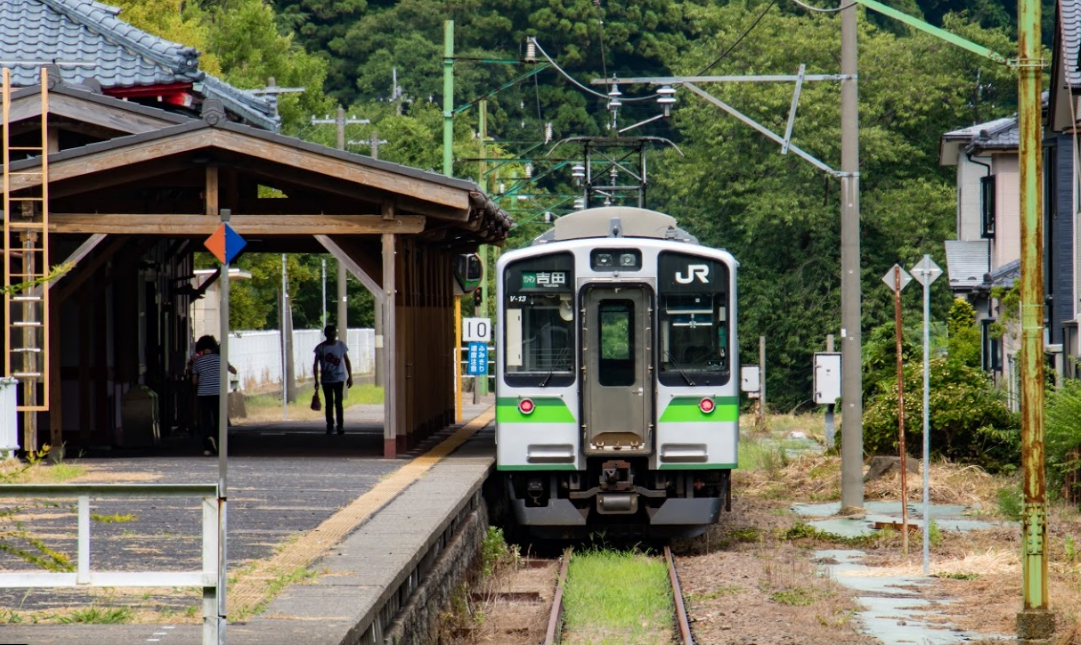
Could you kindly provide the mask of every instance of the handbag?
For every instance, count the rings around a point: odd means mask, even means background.
[[[319,396],[318,389],[313,394],[310,407],[314,411],[322,411],[322,405],[321,400]]]

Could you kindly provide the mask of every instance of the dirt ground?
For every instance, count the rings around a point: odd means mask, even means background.
[[[871,538],[845,541],[814,532],[790,510],[793,504],[840,500],[840,462],[837,456],[807,454],[792,458],[778,457],[758,468],[738,470],[734,482],[733,510],[701,537],[673,543],[695,640],[700,645],[869,645],[880,641],[859,631],[855,592],[823,574],[814,552],[826,549],[857,549],[864,552],[869,575],[922,575],[921,534],[913,533],[909,555],[903,555],[901,534],[888,531]],[[943,629],[962,630],[979,635],[975,643],[993,645],[1016,642],[1016,617],[1023,604],[1019,525],[1002,514],[1001,491],[1019,491],[1018,478],[992,477],[980,469],[947,464],[931,464],[931,502],[937,504],[961,504],[971,507],[975,518],[994,524],[995,528],[964,533],[944,531],[931,543],[931,583],[916,588],[936,613],[926,618]],[[1049,596],[1058,626],[1053,645],[1081,645],[1081,513],[1052,502],[1049,519]],[[546,613],[537,603],[489,602],[474,595],[472,628],[442,642],[456,645],[486,643],[534,645],[542,639]],[[864,493],[866,501],[900,501],[900,479],[894,475],[866,484]],[[553,568],[532,579],[530,591],[549,600],[556,575]],[[922,477],[908,477],[910,504],[922,499]]]
[[[697,643],[741,645],[783,643],[834,645],[879,642],[860,633],[854,614],[856,607],[853,591],[821,575],[813,553],[822,549],[859,549],[867,554],[862,563],[872,566],[869,575],[920,575],[922,571],[921,538],[913,533],[909,555],[904,555],[899,532],[855,541],[834,539],[803,529],[799,518],[790,511],[791,504],[839,500],[839,462],[836,457],[805,455],[766,470],[741,471],[736,478],[732,512],[702,538],[675,546],[680,554],[680,572]],[[932,583],[916,588],[938,614],[928,620],[944,629],[957,629],[979,634],[984,645],[1016,642],[1016,615],[1023,606],[1019,524],[1005,523],[988,530],[965,532],[943,531],[930,548]],[[1081,513],[1052,502],[1049,520],[1049,597],[1058,622],[1054,645],[1081,645],[1078,620],[1081,615]],[[1007,522],[998,510],[999,490],[1017,488],[1016,480],[991,477],[980,470],[947,464],[931,464],[931,503],[970,505],[985,522]],[[897,475],[866,484],[865,500],[899,501],[901,484]],[[921,499],[920,477],[909,477],[909,503]]]

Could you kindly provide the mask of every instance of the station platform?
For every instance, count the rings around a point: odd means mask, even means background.
[[[449,590],[428,588],[428,580],[459,580],[470,563],[458,555],[482,540],[488,523],[481,490],[494,464],[494,399],[490,396],[475,405],[465,404],[462,422],[443,430],[409,453],[393,460],[382,458],[382,425],[374,410],[347,410],[347,434],[325,436],[322,422],[245,424],[230,430],[228,623],[225,642],[240,645],[300,643],[316,645],[414,642],[410,634],[430,628],[442,606],[440,596]],[[139,644],[196,645],[202,643],[200,590],[1,589],[0,600],[0,643],[115,645]],[[149,505],[92,500],[94,514],[134,516],[130,522],[93,524],[93,569],[149,570],[199,568],[198,515],[184,504],[161,500]],[[214,483],[217,477],[217,459],[203,456],[195,444],[189,454],[160,454],[158,450],[124,451],[78,460],[89,472],[74,482]],[[118,624],[32,624],[31,615],[71,616],[73,609],[92,607],[103,609],[129,607],[137,622]],[[71,540],[49,541],[64,553],[75,553],[73,533]],[[51,534],[59,528],[47,523],[29,528]]]

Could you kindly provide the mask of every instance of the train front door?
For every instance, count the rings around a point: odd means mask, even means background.
[[[582,381],[583,409],[582,419],[586,454],[648,454],[652,441],[652,409],[653,403],[651,371],[652,358],[652,299],[649,291],[640,286],[616,287],[599,286],[586,289],[582,297],[582,364],[585,368]]]

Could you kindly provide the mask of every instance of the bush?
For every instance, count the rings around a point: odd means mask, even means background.
[[[995,389],[988,376],[980,370],[948,359],[938,358],[930,362],[930,444],[932,455],[960,462],[976,464],[991,472],[1013,471],[1020,460],[1019,416],[1009,410],[1001,393]],[[897,454],[898,446],[897,391],[896,384],[882,381],[879,394],[864,413],[864,449],[869,454]],[[914,455],[921,454],[922,438],[922,363],[909,363],[904,367],[906,451]]]
[[[1050,486],[1056,486],[1061,490],[1067,474],[1078,470],[1079,464],[1075,461],[1071,461],[1070,454],[1081,447],[1081,381],[1069,378],[1060,386],[1049,391],[1047,397],[1045,423],[1045,462]]]
[[[950,360],[971,367],[980,367],[981,361],[981,339],[980,331],[976,324],[976,312],[972,305],[963,298],[955,298],[948,315],[948,348]]]

